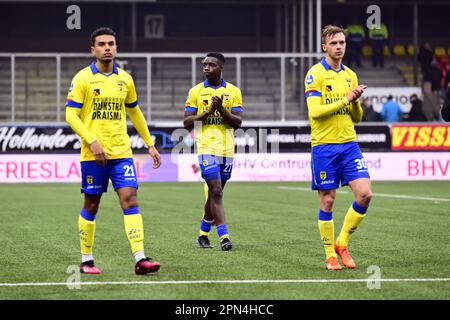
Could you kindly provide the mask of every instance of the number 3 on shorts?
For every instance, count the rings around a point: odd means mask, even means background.
[[[364,158],[360,158],[362,159],[355,159],[354,161],[357,165],[357,170],[366,169],[367,169],[367,165]]]

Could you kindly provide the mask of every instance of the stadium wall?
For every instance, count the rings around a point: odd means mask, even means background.
[[[390,125],[382,124],[356,125],[359,140],[372,180],[450,180],[450,124],[423,124],[403,123]],[[1,126],[0,131],[0,183],[47,182],[80,182],[79,150],[81,142],[69,127],[51,126]],[[234,161],[232,180],[237,181],[311,181],[309,125],[294,126],[262,127],[245,127],[237,131],[235,140],[237,151]],[[138,179],[142,182],[200,181],[201,177],[195,152],[194,137],[192,133],[178,127],[152,127],[151,131],[162,156],[162,167],[157,170],[152,170],[152,161],[145,153],[145,144],[130,126],[129,132],[134,153]]]

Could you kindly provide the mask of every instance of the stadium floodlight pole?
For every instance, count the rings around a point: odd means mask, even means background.
[[[413,41],[414,45],[413,60],[413,70],[414,82],[414,86],[418,86],[418,46],[419,48],[418,39],[418,27],[419,29],[418,22],[418,3],[414,1],[413,8]]]
[[[151,72],[151,64],[152,62],[151,57],[149,54],[146,58],[147,66],[147,123],[150,124],[151,120],[151,81],[152,77]]]
[[[300,23],[299,30],[299,52],[305,52],[305,41],[304,43],[305,31],[304,24],[305,16],[304,12],[305,2],[304,0],[298,0],[300,1],[299,6],[299,25]]]
[[[13,53],[11,56],[11,122],[15,122],[15,56]]]
[[[276,25],[275,23],[276,31],[276,51],[278,52],[282,52],[282,29],[281,25],[282,17],[282,8],[280,4],[279,3],[276,7]]]
[[[281,102],[281,122],[285,122],[285,110],[286,106],[285,95],[285,82],[286,78],[285,73],[285,59],[286,59],[283,55],[280,59],[281,65],[281,70],[280,74],[281,80],[281,90],[280,94]]]
[[[300,17],[299,21],[300,25],[299,44],[299,52],[301,53],[305,52],[305,43],[304,39],[305,35],[305,26],[304,22],[305,18],[305,11],[304,13],[305,5],[305,1],[303,0],[298,0],[300,1],[299,6],[299,17]],[[305,78],[304,69],[304,59],[300,57],[299,70],[299,74],[300,82],[299,80],[300,90],[300,94],[305,91],[304,90],[304,86],[303,79]],[[300,113],[301,111],[302,113],[305,108],[305,99],[300,99]]]
[[[191,57],[191,80],[192,86],[195,86],[196,84],[196,57],[197,56],[193,55]]]
[[[241,87],[241,56],[238,54],[236,57],[236,83],[239,88]]]
[[[316,25],[316,51],[318,54],[321,53],[321,39],[322,19],[322,1],[320,0],[316,0]]]
[[[286,2],[284,5],[284,46],[284,51],[286,54],[289,50],[289,10],[288,5]]]
[[[293,0],[292,5],[292,52],[296,52],[297,50],[297,6],[296,1],[298,0]]]
[[[313,11],[312,13],[313,7],[313,2],[312,0],[308,0],[308,52],[311,53],[313,52]],[[310,56],[308,59],[308,67],[309,69],[312,65],[312,59]]]
[[[132,52],[136,52],[136,47],[137,49],[136,42],[137,35],[136,28],[136,2],[132,2],[131,5],[131,28],[132,48]]]
[[[61,57],[58,53],[58,55],[56,55],[56,118],[57,122],[61,122],[61,106],[60,108],[61,98]]]

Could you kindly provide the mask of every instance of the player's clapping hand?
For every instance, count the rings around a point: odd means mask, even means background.
[[[107,161],[108,156],[107,155],[100,143],[96,140],[90,145],[90,147],[92,152],[98,165],[105,166]]]
[[[153,160],[153,169],[156,169],[160,167],[161,165],[161,158],[159,153],[157,149],[153,146],[152,146],[148,148],[148,152],[150,156]]]
[[[363,84],[358,85],[358,86],[348,93],[347,98],[347,99],[349,102],[350,103],[360,98],[367,86]]]
[[[214,110],[220,109],[222,106],[222,98],[221,98],[217,96],[213,96],[212,99],[211,107],[213,110],[214,113],[216,111]]]

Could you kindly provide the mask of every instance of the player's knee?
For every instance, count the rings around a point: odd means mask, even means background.
[[[327,195],[323,197],[322,197],[321,201],[322,207],[326,208],[328,210],[326,211],[331,211],[333,207],[335,199],[335,197],[331,195]]]
[[[99,203],[85,203],[84,205],[84,209],[88,212],[92,214],[97,214],[99,207]]]
[[[372,198],[372,192],[370,190],[366,190],[368,191],[361,192],[358,197],[360,202],[361,203],[362,203],[366,206],[368,206]]]
[[[127,209],[135,207],[139,206],[138,205],[137,196],[133,194],[134,195],[129,195],[123,198],[122,201],[122,207],[123,209]]]
[[[209,190],[211,196],[213,200],[218,201],[220,201],[221,200],[223,196],[223,192],[221,187],[217,186],[218,187],[214,187]]]

